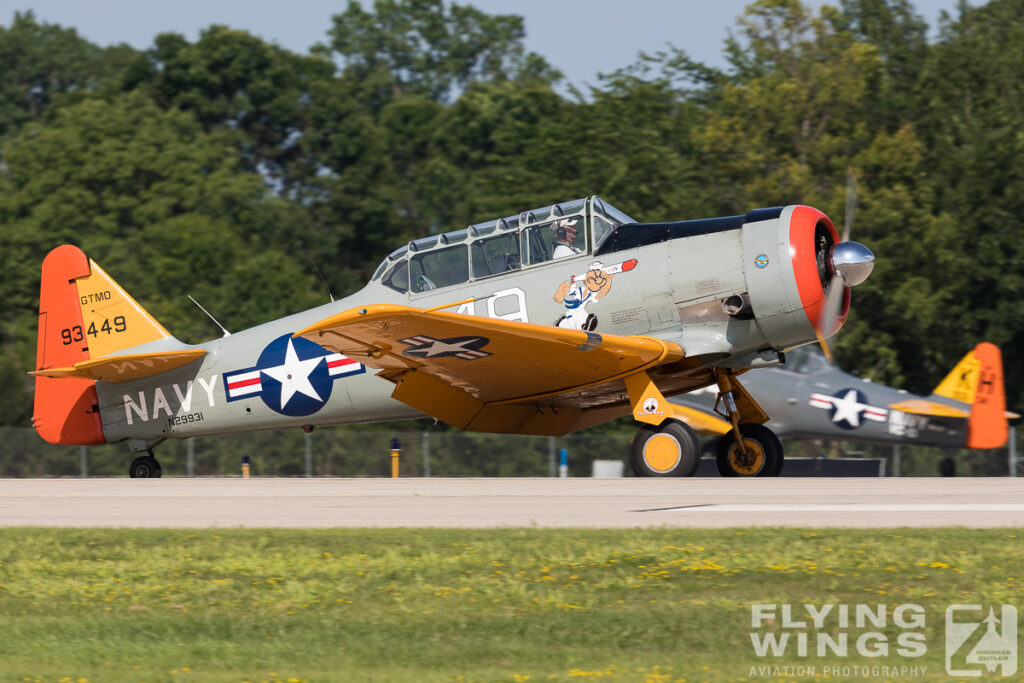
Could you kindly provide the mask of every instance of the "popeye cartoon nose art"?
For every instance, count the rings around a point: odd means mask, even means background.
[[[584,275],[572,275],[560,285],[553,298],[565,306],[566,312],[556,320],[555,326],[562,328],[589,331],[596,329],[598,321],[596,315],[587,311],[587,306],[607,295],[611,288],[613,275],[632,270],[637,264],[637,259],[631,259],[606,268],[600,261],[593,261]]]

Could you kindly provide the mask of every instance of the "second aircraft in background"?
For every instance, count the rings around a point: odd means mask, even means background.
[[[981,343],[966,355],[927,398],[852,375],[831,364],[816,347],[800,347],[787,353],[787,362],[777,367],[748,372],[743,377],[744,385],[770,416],[767,426],[780,436],[855,440],[887,444],[906,444],[956,448],[989,449],[1002,447],[1006,443],[1008,431],[1007,417],[1019,417],[1006,411],[1002,364],[999,348],[989,343]],[[669,399],[686,410],[684,420],[700,433],[722,435],[732,426],[715,412],[716,393],[699,391]]]

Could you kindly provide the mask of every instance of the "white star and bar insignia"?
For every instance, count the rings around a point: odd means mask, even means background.
[[[416,335],[399,341],[411,346],[403,351],[403,355],[422,358],[435,358],[452,356],[467,360],[473,360],[492,355],[491,353],[480,350],[489,343],[490,339],[474,336],[437,339],[423,335]]]

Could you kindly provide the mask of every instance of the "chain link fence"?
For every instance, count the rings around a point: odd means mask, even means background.
[[[242,457],[249,456],[252,476],[282,476],[391,477],[391,438],[400,439],[400,476],[481,477],[557,476],[560,449],[567,449],[571,476],[590,476],[594,459],[625,461],[632,433],[576,434],[561,438],[471,433],[452,430],[402,431],[318,429],[308,434],[298,430],[260,432],[165,441],[153,449],[165,476],[227,476],[240,474]],[[125,476],[133,456],[125,443],[85,447],[52,445],[41,440],[33,429],[0,428],[0,477]]]
[[[560,438],[463,432],[446,428],[418,430],[412,424],[394,430],[337,428],[318,429],[308,435],[299,430],[260,432],[165,441],[154,450],[165,476],[240,476],[242,457],[249,456],[252,476],[391,477],[390,445],[392,438],[400,439],[400,477],[533,477],[558,476],[561,449],[568,451],[568,476],[591,476],[595,460],[623,462],[625,476],[631,476],[627,455],[634,428],[600,432],[587,431]],[[855,457],[887,459],[887,476],[940,476],[952,460],[956,476],[1004,476],[1024,473],[1024,462],[1013,463],[1012,454],[1021,454],[1019,434],[1011,433],[1019,448],[950,453],[937,448],[904,445],[898,450],[886,445],[784,439],[787,458]],[[32,428],[0,428],[0,477],[37,477],[126,476],[133,457],[126,444],[85,447],[52,445],[41,440]]]

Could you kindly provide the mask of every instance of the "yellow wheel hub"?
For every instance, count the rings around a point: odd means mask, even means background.
[[[644,461],[649,468],[657,472],[669,472],[678,465],[681,457],[681,449],[677,440],[671,436],[663,434],[658,434],[647,440],[643,447],[643,453]]]
[[[738,443],[733,444],[729,452],[729,463],[733,470],[740,476],[755,476],[761,471],[765,463],[765,453],[763,447],[756,441],[749,439],[744,439],[743,443],[746,449],[746,455],[741,451]]]

